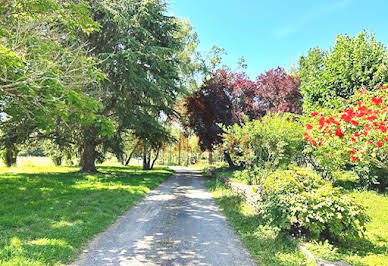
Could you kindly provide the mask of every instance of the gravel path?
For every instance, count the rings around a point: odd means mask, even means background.
[[[227,223],[224,216],[220,212],[210,194],[205,187],[204,180],[200,175],[192,170],[183,168],[176,168],[176,173],[156,189],[152,191],[138,204],[122,217],[109,229],[100,235],[90,244],[89,249],[72,265],[218,265],[236,265],[245,266],[254,265],[248,253]]]

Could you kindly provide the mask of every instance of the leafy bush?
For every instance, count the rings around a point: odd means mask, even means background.
[[[246,121],[243,126],[235,125],[227,129],[224,135],[224,149],[228,151],[235,162],[247,168],[250,171],[242,174],[249,175],[248,179],[253,182],[260,183],[263,178],[278,168],[286,167],[292,162],[296,162],[303,149],[304,142],[301,136],[303,132],[303,125],[297,121],[295,116],[290,114],[282,114],[276,113],[267,115],[260,120]]]
[[[350,198],[341,194],[338,188],[333,188],[331,184],[325,181],[313,171],[305,168],[291,167],[291,170],[279,170],[270,175],[264,182],[262,186],[261,199],[261,213],[264,219],[268,224],[278,227],[283,231],[287,231],[297,235],[305,235],[312,238],[319,239],[327,239],[331,241],[343,241],[350,238],[357,238],[363,235],[365,229],[365,225],[369,218],[365,213],[363,207],[357,204]]]

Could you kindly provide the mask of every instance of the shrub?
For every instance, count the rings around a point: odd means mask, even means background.
[[[336,169],[349,165],[358,166],[359,169],[371,166],[374,168],[386,169],[382,171],[371,169],[366,171],[385,174],[388,169],[388,133],[387,126],[388,118],[387,114],[388,108],[388,88],[381,85],[377,91],[370,91],[363,89],[355,94],[346,104],[345,110],[334,110],[331,112],[315,111],[310,114],[311,118],[306,125],[306,131],[303,138],[310,144],[313,149],[314,155],[319,165],[329,168]]]
[[[260,183],[257,177],[263,178],[278,168],[285,167],[291,163],[296,161],[301,154],[304,143],[300,136],[303,132],[303,125],[296,120],[296,115],[275,113],[267,115],[260,120],[247,121],[241,126],[235,125],[227,129],[224,135],[224,149],[228,151],[231,155],[233,160],[237,163],[246,167],[250,173],[249,180],[255,180],[256,183]]]
[[[265,181],[262,186],[261,199],[261,213],[264,219],[269,225],[278,227],[283,231],[290,232],[295,235],[305,235],[312,238],[319,239],[327,239],[331,241],[343,241],[350,238],[357,238],[363,235],[368,218],[363,207],[357,204],[350,198],[340,193],[339,189],[333,188],[330,183],[323,181],[321,177],[311,170],[305,168],[291,167],[291,170],[279,170],[270,175]]]

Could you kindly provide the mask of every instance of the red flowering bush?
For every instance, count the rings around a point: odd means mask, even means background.
[[[349,163],[355,165],[366,165],[371,164],[376,166],[381,169],[388,170],[388,133],[387,129],[388,119],[388,96],[388,90],[386,86],[380,86],[379,90],[369,91],[365,88],[356,93],[353,97],[346,102],[342,111],[332,110],[324,112],[312,112],[308,122],[305,126],[304,139],[310,143],[313,148],[314,154],[319,164],[329,168],[337,167]]]

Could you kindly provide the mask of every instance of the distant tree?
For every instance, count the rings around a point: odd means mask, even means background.
[[[212,151],[216,145],[221,144],[223,140],[222,135],[223,131],[222,127],[227,127],[234,124],[239,124],[245,115],[250,119],[257,119],[262,117],[268,112],[284,112],[301,113],[301,95],[299,92],[299,79],[288,74],[282,68],[277,68],[259,76],[257,82],[252,81],[243,73],[236,73],[225,70],[218,70],[211,78],[204,82],[203,86],[199,90],[187,97],[185,102],[186,110],[185,117],[187,117],[186,126],[192,129],[199,138],[199,144],[202,150],[207,150]],[[235,166],[229,154],[226,150],[224,153],[226,160],[231,167]]]
[[[318,108],[324,107],[331,108],[340,108],[345,100],[354,95],[354,91],[363,87],[374,88],[378,85],[384,84],[388,82],[388,57],[386,47],[380,42],[376,41],[374,35],[362,32],[355,37],[344,35],[338,35],[333,49],[326,51],[317,48],[309,50],[308,54],[300,58],[296,73],[301,82],[301,92],[304,99],[303,110],[308,113]]]
[[[263,116],[268,112],[285,112],[301,114],[302,112],[302,96],[299,90],[300,83],[298,78],[289,74],[282,68],[278,67],[258,76],[256,86],[257,84],[257,89],[256,94],[253,100],[254,104],[258,104],[256,108]]]

